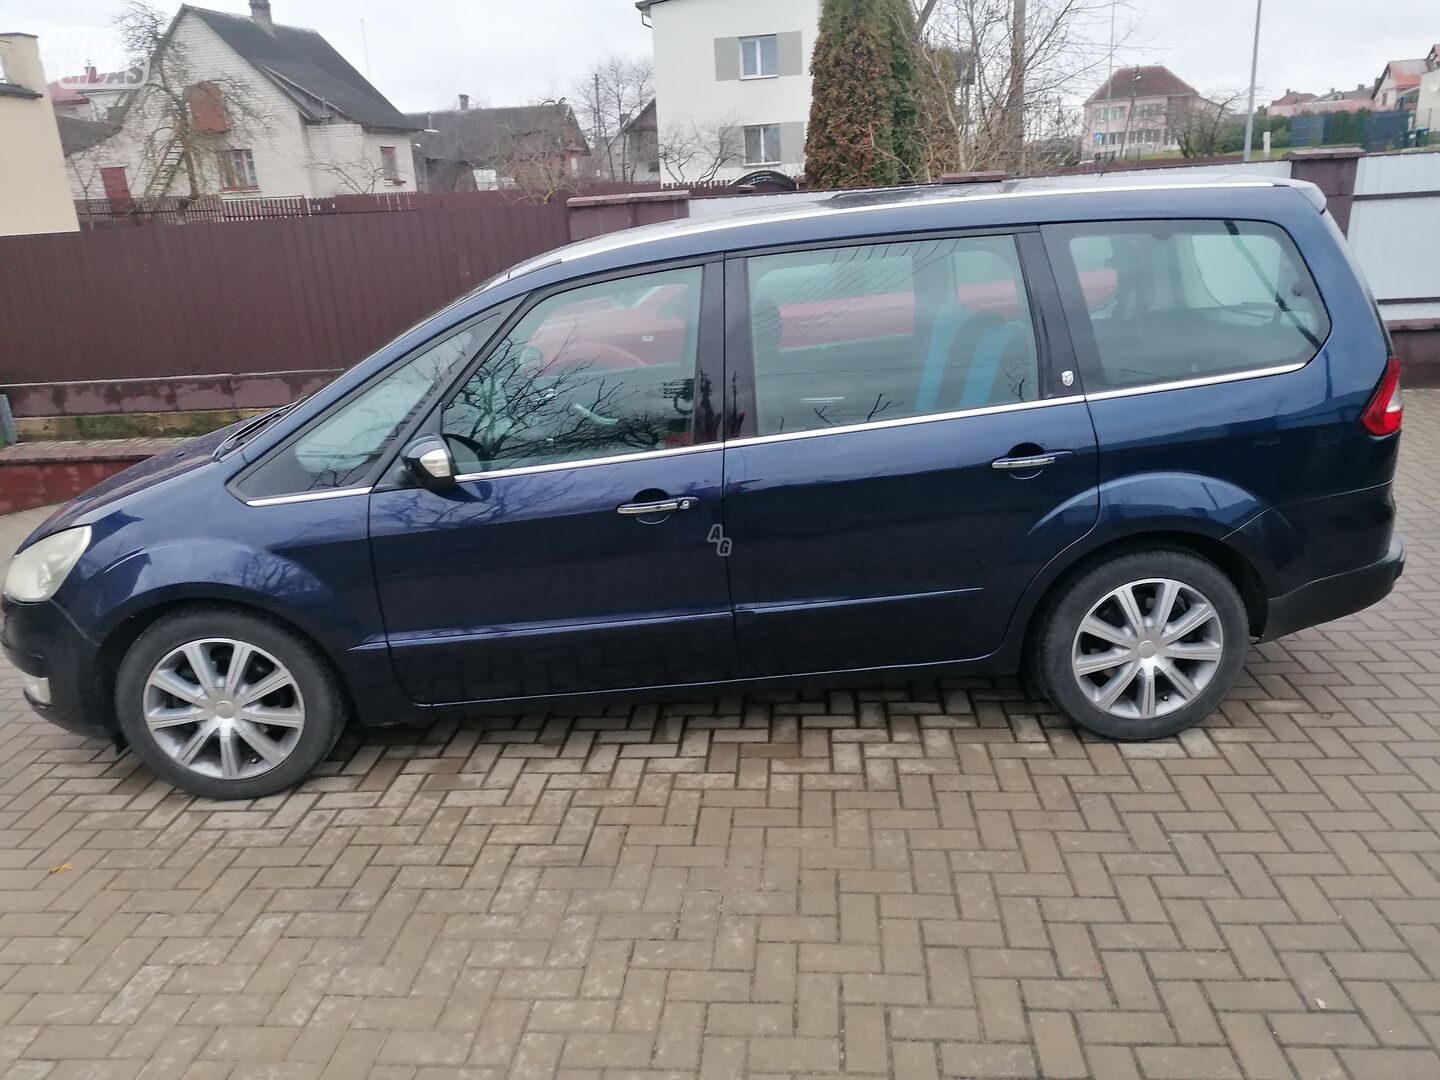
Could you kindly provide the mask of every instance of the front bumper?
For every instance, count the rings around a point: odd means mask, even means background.
[[[100,671],[99,648],[82,634],[53,602],[26,604],[5,599],[0,606],[5,619],[0,635],[0,646],[25,679],[25,698],[38,714],[63,729],[87,736],[113,739],[116,729],[113,718],[113,703]]]
[[[1261,640],[1270,640],[1360,611],[1376,603],[1391,592],[1395,582],[1403,573],[1406,557],[1405,545],[1399,537],[1393,537],[1385,558],[1370,565],[1309,582],[1287,594],[1269,600],[1267,616]]]

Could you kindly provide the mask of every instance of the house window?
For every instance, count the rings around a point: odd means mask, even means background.
[[[400,183],[401,179],[399,171],[397,152],[395,146],[381,146],[380,149],[384,178],[389,183]]]
[[[222,183],[226,190],[238,190],[253,189],[259,187],[253,157],[253,152],[249,149],[229,149],[219,153]]]
[[[778,37],[774,35],[740,38],[742,78],[764,78],[778,76],[779,72],[778,53]]]
[[[778,164],[781,160],[781,148],[780,127],[777,123],[767,125],[748,126],[744,129],[745,145],[745,161],[747,165],[766,164]]]

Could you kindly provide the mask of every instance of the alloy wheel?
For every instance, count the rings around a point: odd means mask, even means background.
[[[1115,716],[1130,719],[1148,719],[1166,715],[1189,704],[1207,687],[1219,668],[1226,647],[1220,616],[1214,605],[1195,587],[1174,579],[1162,578],[1131,582],[1111,591],[1093,606],[1081,622],[1073,641],[1071,663],[1073,677],[1093,705]]]
[[[295,675],[273,655],[249,643],[226,637],[191,641],[170,651],[151,671],[145,682],[142,707],[144,721],[157,746],[179,765],[198,774],[222,780],[247,779],[267,772],[285,761],[294,750],[305,724],[305,706]]]

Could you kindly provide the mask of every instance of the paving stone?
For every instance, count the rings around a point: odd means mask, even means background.
[[[1410,563],[1394,594],[1371,611],[1254,648],[1235,695],[1198,730],[1142,747],[1119,747],[1076,732],[1012,680],[964,679],[607,707],[576,715],[534,711],[405,730],[347,734],[323,769],[294,792],[247,804],[211,804],[172,792],[124,754],[45,725],[21,703],[19,676],[0,661],[0,1074],[26,1080],[153,1076],[322,1078],[903,1076],[1326,1080],[1440,1076],[1440,938],[1434,909],[1440,894],[1440,391],[1411,391],[1396,496]],[[0,519],[0,550],[10,551],[47,510]]]

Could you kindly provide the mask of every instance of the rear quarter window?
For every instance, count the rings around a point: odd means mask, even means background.
[[[1079,350],[1086,361],[1086,387],[1093,390],[1118,389],[1256,371],[1307,362],[1317,354],[1331,326],[1317,287],[1289,236],[1275,225],[1250,221],[1206,220],[1082,224],[1046,227],[1046,239],[1061,274]]]

